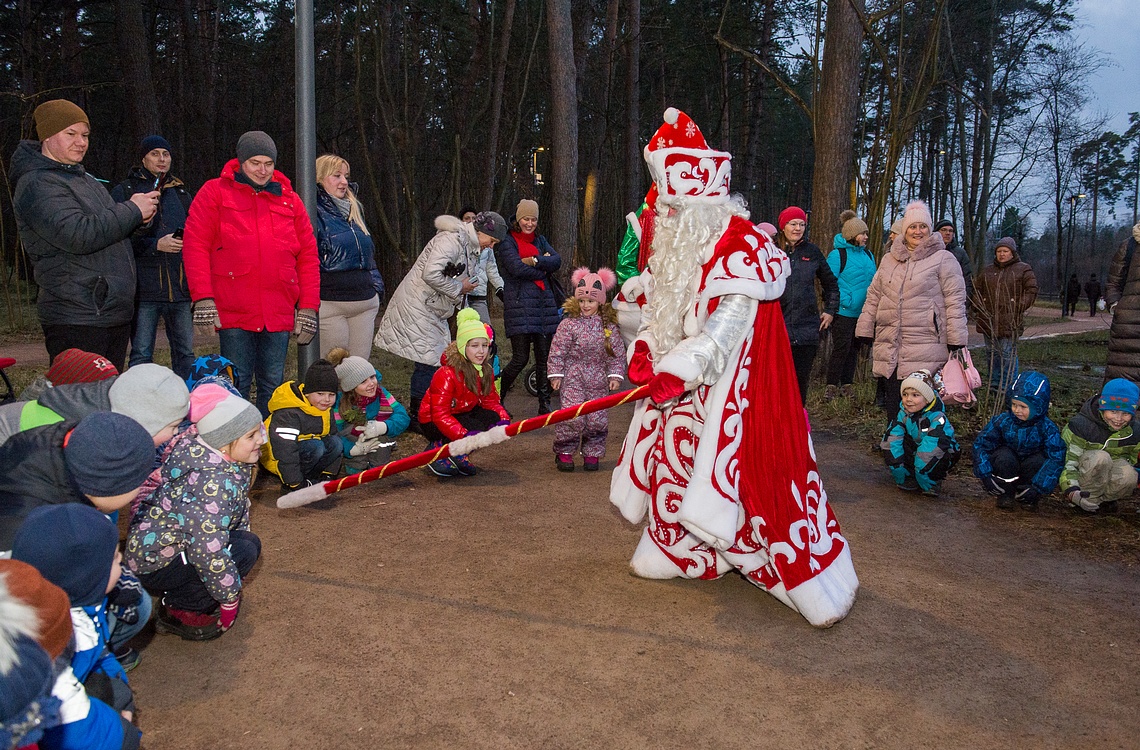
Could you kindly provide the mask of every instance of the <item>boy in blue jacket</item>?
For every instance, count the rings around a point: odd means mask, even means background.
[[[121,573],[121,554],[118,548],[118,530],[108,518],[93,507],[72,503],[40,506],[30,512],[15,534],[11,557],[33,566],[46,579],[62,589],[69,596],[74,634],[71,671],[91,699],[86,715],[48,730],[40,744],[45,748],[67,747],[104,748],[138,748],[140,733],[131,723],[135,708],[126,673],[108,648],[109,630],[106,617],[107,595],[115,586]]]
[[[935,379],[928,370],[920,370],[905,377],[900,386],[901,399],[899,411],[889,424],[881,444],[887,466],[896,484],[905,491],[920,491],[929,496],[939,496],[941,482],[960,457],[960,447],[954,436],[954,431],[937,394]]]
[[[1010,409],[994,417],[979,434],[974,443],[974,474],[980,479],[985,490],[996,497],[997,509],[1013,510],[1018,500],[1030,510],[1036,510],[1039,499],[1056,489],[1065,464],[1066,448],[1059,429],[1048,417],[1051,390],[1048,379],[1037,371],[1027,371],[1019,374],[1010,389]]]

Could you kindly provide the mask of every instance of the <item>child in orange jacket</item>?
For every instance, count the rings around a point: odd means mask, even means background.
[[[489,350],[494,331],[482,323],[476,310],[468,308],[458,312],[456,340],[449,345],[441,357],[441,368],[437,370],[419,407],[418,418],[422,433],[429,441],[429,450],[447,443],[510,421],[510,416],[503,407],[494,385],[494,376],[489,359]],[[478,470],[464,454],[434,461],[428,467],[437,477],[474,476]]]

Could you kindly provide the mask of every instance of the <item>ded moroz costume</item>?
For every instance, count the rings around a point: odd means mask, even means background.
[[[611,485],[611,500],[632,523],[650,517],[630,565],[644,578],[716,578],[734,569],[818,626],[828,627],[847,615],[859,587],[848,545],[831,510],[818,473],[807,420],[800,403],[787,335],[778,301],[790,270],[787,257],[749,221],[741,198],[729,196],[730,154],[709,149],[694,121],[672,107],[644,153],[658,191],[654,235],[647,268],[636,284],[647,299],[629,357],[629,378],[637,384],[649,383],[651,398],[638,402]]]

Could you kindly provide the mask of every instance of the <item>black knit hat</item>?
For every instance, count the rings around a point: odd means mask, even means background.
[[[172,149],[168,141],[160,135],[148,135],[141,141],[140,148],[140,158],[145,156],[155,149],[164,149],[172,154]]]
[[[339,379],[334,366],[328,360],[320,359],[311,364],[306,373],[304,383],[304,390],[307,395],[317,392],[327,392],[335,394],[339,392]]]

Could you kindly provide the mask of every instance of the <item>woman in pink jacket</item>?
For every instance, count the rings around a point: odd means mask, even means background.
[[[930,211],[922,201],[908,203],[901,224],[901,234],[895,238],[872,280],[856,329],[856,337],[863,343],[873,342],[873,373],[879,378],[877,404],[892,414],[897,410],[900,381],[911,373],[923,369],[935,373],[945,365],[951,352],[967,345],[966,298],[964,279],[958,261],[947,251],[941,234],[931,232],[932,221]]]

